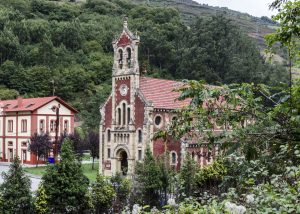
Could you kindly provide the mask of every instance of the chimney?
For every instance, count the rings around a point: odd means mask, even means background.
[[[23,98],[21,96],[17,98],[17,103],[19,108],[23,106]]]

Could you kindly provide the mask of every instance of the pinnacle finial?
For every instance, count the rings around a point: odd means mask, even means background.
[[[128,18],[126,15],[124,18],[123,24],[123,28],[128,28]]]

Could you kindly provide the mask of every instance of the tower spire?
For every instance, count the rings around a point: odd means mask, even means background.
[[[124,30],[126,28],[127,30],[128,26],[128,18],[126,15],[124,18],[123,25]]]

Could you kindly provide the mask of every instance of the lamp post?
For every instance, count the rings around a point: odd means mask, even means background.
[[[54,151],[54,158],[55,162],[57,162],[58,152],[58,138],[59,122],[59,114],[60,104],[56,105],[58,106],[53,105],[55,106],[52,106],[51,110],[56,113],[56,117],[55,130],[55,136]]]

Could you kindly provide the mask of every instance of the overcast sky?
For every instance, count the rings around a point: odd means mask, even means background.
[[[200,3],[202,3],[207,4],[213,6],[226,7],[230,9],[242,12],[245,12],[251,15],[259,17],[264,16],[266,16],[271,17],[271,16],[276,14],[276,10],[272,11],[269,10],[269,5],[274,1],[272,0],[193,0]]]

